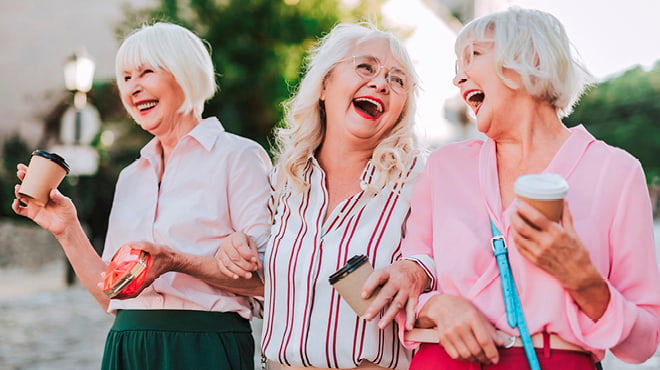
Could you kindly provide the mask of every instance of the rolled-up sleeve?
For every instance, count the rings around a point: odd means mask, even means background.
[[[595,348],[610,348],[614,355],[625,362],[640,363],[652,356],[660,342],[660,281],[654,244],[651,204],[641,166],[629,167],[629,173],[621,174],[623,179],[615,215],[610,230],[609,239],[612,262],[607,280],[611,295],[610,301],[604,315],[595,323],[579,310],[567,310],[575,314],[569,319],[574,331],[582,334],[584,342]]]

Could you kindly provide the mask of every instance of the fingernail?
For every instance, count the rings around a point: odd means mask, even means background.
[[[368,320],[372,318],[372,314],[370,313],[365,314],[363,317],[365,320]]]

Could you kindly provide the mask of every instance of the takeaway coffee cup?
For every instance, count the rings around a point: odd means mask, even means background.
[[[370,304],[376,296],[379,289],[373,292],[370,298],[364,300],[361,296],[361,291],[363,284],[368,277],[374,270],[366,255],[356,255],[348,260],[345,265],[329,277],[330,284],[336,289],[343,298],[359,316],[363,315]]]
[[[47,152],[42,150],[35,150],[32,154],[31,159],[29,163],[27,172],[23,180],[19,190],[19,194],[26,197],[31,198],[31,201],[41,206],[45,205],[49,199],[49,194],[52,189],[57,188],[65,176],[70,171],[69,167],[63,158],[56,154]]]
[[[563,210],[563,200],[567,193],[569,187],[563,176],[553,173],[543,173],[541,174],[529,174],[520,176],[515,182],[514,188],[517,198],[528,203],[545,215],[549,219],[556,222],[560,221]]]

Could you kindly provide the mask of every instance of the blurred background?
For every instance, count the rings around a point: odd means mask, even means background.
[[[454,70],[453,44],[456,32],[472,18],[515,5],[545,10],[559,17],[596,82],[565,122],[569,126],[583,124],[598,138],[629,151],[643,163],[656,216],[656,241],[660,228],[657,218],[660,201],[660,35],[660,3],[656,0],[599,1],[481,0],[98,0],[18,1],[0,0],[0,192],[0,369],[98,369],[105,334],[112,321],[77,283],[57,243],[50,235],[11,211],[16,163],[28,163],[32,151],[37,148],[61,153],[73,167],[59,190],[73,198],[94,247],[101,253],[116,179],[120,170],[137,158],[139,150],[151,137],[135,125],[122,108],[114,81],[114,54],[122,38],[138,26],[159,20],[174,22],[190,28],[209,43],[218,75],[219,93],[207,103],[203,116],[218,116],[228,131],[254,139],[269,150],[272,130],[282,119],[281,103],[298,83],[305,51],[335,24],[367,19],[394,32],[406,42],[423,82],[416,128],[421,141],[430,150],[450,142],[478,136],[472,118],[451,82]],[[660,369],[660,355],[644,364],[630,367],[608,357],[606,369]]]

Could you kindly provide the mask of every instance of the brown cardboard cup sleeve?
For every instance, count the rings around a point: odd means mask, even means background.
[[[35,150],[32,154],[27,171],[19,189],[19,194],[30,199],[36,204],[43,206],[49,201],[49,195],[51,190],[57,188],[63,179],[70,171],[69,167],[63,158],[56,154],[47,152],[42,150]]]
[[[348,260],[346,264],[329,277],[329,282],[356,313],[360,317],[364,315],[365,311],[378,294],[378,289],[367,299],[362,299],[361,294],[362,286],[371,273],[374,271],[373,267],[366,256],[362,255],[356,255]]]

